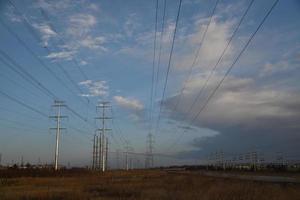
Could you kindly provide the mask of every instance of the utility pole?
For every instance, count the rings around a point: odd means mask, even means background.
[[[129,147],[128,142],[126,142],[125,151],[125,168],[127,172],[129,170],[128,161],[128,153]]]
[[[105,157],[105,169],[108,169],[108,139],[106,136],[106,142],[105,149],[106,147],[105,154],[106,154]]]
[[[96,159],[96,145],[97,139],[96,141],[97,136],[98,135],[94,134],[93,142],[93,146],[92,161],[92,169],[95,170],[96,166],[95,167],[96,161],[95,163]]]
[[[120,157],[119,156],[120,151],[118,148],[116,151],[116,168],[119,169],[120,169],[119,161]]]
[[[21,163],[20,165],[23,169],[24,165],[24,159],[22,154],[21,159]]]
[[[66,107],[66,106],[63,101],[61,101],[55,100],[53,105],[51,106],[57,109],[56,115],[55,116],[51,116],[48,118],[53,118],[56,122],[56,128],[49,128],[51,129],[55,129],[56,131],[56,138],[55,155],[55,159],[54,157],[55,163],[55,170],[58,170],[58,166],[59,152],[59,142],[60,138],[61,130],[66,129],[61,127],[61,119],[66,118],[67,118],[67,116],[63,116],[61,115],[61,111],[62,107]]]
[[[149,133],[147,136],[147,149],[146,156],[145,167],[148,168],[152,168],[154,165],[153,148],[154,144],[153,146],[154,141],[152,133]]]
[[[98,168],[101,169],[102,169],[103,158],[104,146],[103,139],[104,135],[101,134],[101,131],[98,137],[99,138],[98,143],[99,143],[98,146]]]
[[[99,131],[99,136],[100,140],[99,147],[99,165],[102,171],[104,172],[106,169],[107,163],[106,165],[108,155],[106,151],[108,151],[108,147],[104,147],[107,146],[108,146],[108,142],[106,142],[107,138],[105,133],[106,131],[110,131],[112,129],[106,128],[105,124],[106,120],[111,119],[112,119],[111,117],[107,117],[105,111],[106,109],[112,107],[108,104],[110,104],[110,102],[102,101],[103,102],[99,102],[99,103],[96,107],[96,111],[98,111],[98,109],[102,109],[102,115],[101,117],[97,117],[95,118],[101,120],[102,124],[102,128],[96,130]]]

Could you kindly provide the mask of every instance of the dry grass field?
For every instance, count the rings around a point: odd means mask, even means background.
[[[183,173],[169,172],[157,170],[147,171],[138,170],[129,172],[121,171],[107,172],[103,174],[93,173],[88,172],[73,174],[60,174],[55,176],[21,177],[1,178],[0,189],[0,200],[13,200],[17,199],[28,200],[48,199],[54,200],[67,199],[69,200],[90,199],[112,200],[117,199],[131,200],[135,199],[150,200],[154,199],[171,200],[193,199],[210,200],[272,200],[293,200],[300,199],[300,185],[268,183],[218,178],[203,176],[198,173]]]

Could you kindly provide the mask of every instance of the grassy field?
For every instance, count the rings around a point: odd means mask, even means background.
[[[267,183],[238,180],[217,178],[203,176],[197,173],[173,173],[157,170],[147,171],[137,170],[128,172],[122,171],[107,172],[103,174],[86,172],[78,173],[62,173],[51,176],[47,174],[36,177],[21,177],[1,178],[0,189],[0,199],[3,200],[9,199],[13,200],[18,199],[26,200],[49,199],[57,200],[62,199],[99,199],[103,200],[122,199],[139,199],[146,200],[150,199],[177,200],[181,199],[222,200],[237,200],[241,199],[250,200],[293,200],[300,199],[300,185]]]

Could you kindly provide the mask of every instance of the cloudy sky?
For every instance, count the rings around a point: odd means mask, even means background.
[[[228,154],[241,153],[256,150],[267,152],[282,152],[290,156],[299,156],[300,134],[300,2],[296,0],[279,1],[254,36],[245,50],[239,55],[276,0],[257,1],[247,0],[240,1],[228,0],[182,0],[170,65],[169,61],[179,5],[179,0],[158,0],[157,25],[155,21],[157,0],[102,1],[82,0],[77,1],[65,0],[1,0],[0,5],[0,64],[1,68],[0,77],[1,100],[0,111],[0,150],[4,164],[19,160],[22,155],[28,161],[35,162],[40,158],[42,162],[52,162],[53,158],[55,135],[49,128],[56,125],[47,116],[56,113],[52,106],[55,97],[64,101],[69,106],[62,112],[69,117],[62,124],[68,130],[63,132],[61,146],[61,160],[78,165],[90,164],[93,134],[100,123],[93,118],[97,117],[96,105],[99,100],[111,101],[112,109],[107,109],[107,115],[113,115],[114,120],[107,123],[114,131],[109,134],[111,151],[124,150],[125,140],[129,143],[133,151],[142,153],[146,151],[147,134],[151,132],[155,137],[154,153],[173,155],[179,157],[172,161],[156,157],[157,163],[196,163],[211,153],[221,150]],[[153,76],[154,43],[156,34],[156,45]],[[164,98],[163,94],[166,77],[168,77]],[[153,86],[153,92],[151,104],[151,90]],[[32,109],[42,112],[40,115]]]

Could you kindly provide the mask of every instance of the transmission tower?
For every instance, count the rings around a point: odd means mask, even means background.
[[[99,138],[97,134],[94,134],[93,145],[93,150],[92,165],[92,169],[94,170],[98,169],[98,150],[99,142]]]
[[[119,165],[120,161],[120,157],[119,153],[120,155],[120,151],[118,148],[116,151],[116,168],[119,169],[120,169],[120,163]]]
[[[55,100],[53,105],[51,106],[56,109],[56,115],[48,117],[51,118],[53,118],[56,122],[56,128],[50,128],[50,130],[56,130],[56,137],[55,154],[54,160],[55,162],[55,170],[58,170],[58,166],[59,152],[59,142],[60,138],[61,130],[66,129],[61,127],[61,121],[63,118],[67,118],[67,116],[65,116],[61,115],[62,111],[62,108],[66,106],[63,101],[61,101]]]
[[[154,141],[152,133],[149,133],[147,136],[147,150],[146,154],[145,167],[148,168],[152,168],[154,165],[153,147]]]
[[[129,169],[128,156],[129,149],[129,145],[127,141],[126,140],[125,153],[125,168],[128,172]]]
[[[105,121],[113,118],[106,116],[106,109],[111,108],[110,103],[111,102],[101,101],[103,102],[99,102],[99,103],[96,107],[96,111],[97,113],[99,108],[100,109],[102,110],[102,116],[100,117],[96,117],[96,119],[99,119],[102,123],[102,127],[96,130],[97,131],[99,132],[99,141],[100,139],[99,146],[99,156],[98,163],[99,161],[99,166],[103,172],[106,170],[107,166],[107,160],[108,152],[107,154],[108,148],[108,142],[105,141],[109,141],[108,140],[106,136],[106,131],[110,131],[112,129],[106,128]]]
[[[108,137],[106,137],[105,144],[105,169],[108,169],[108,147],[109,149]]]

